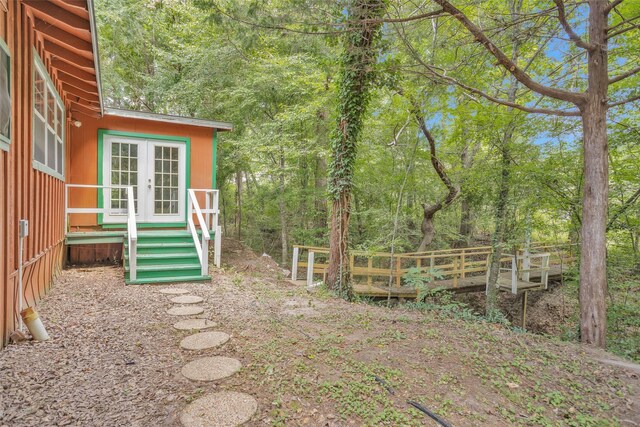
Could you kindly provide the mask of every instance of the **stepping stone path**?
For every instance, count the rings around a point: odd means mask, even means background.
[[[186,407],[180,416],[180,420],[185,427],[207,427],[216,426],[218,427],[237,426],[249,421],[257,410],[257,401],[251,396],[247,394],[230,391],[225,391],[205,395]]]
[[[198,330],[207,329],[215,327],[218,324],[208,319],[189,319],[183,320],[178,322],[173,325],[174,328],[180,330]]]
[[[201,314],[205,311],[202,307],[188,306],[179,306],[177,307],[173,307],[168,310],[167,309],[167,313],[171,315],[184,316]]]
[[[212,381],[228,377],[239,371],[242,366],[241,362],[236,359],[219,356],[213,357],[204,357],[190,362],[182,368],[182,374],[189,379],[201,381]]]
[[[217,347],[225,343],[229,340],[230,336],[223,332],[211,331],[209,332],[203,332],[194,334],[183,339],[180,344],[180,347],[186,350],[202,350]]]
[[[161,293],[170,295],[174,295],[187,294],[189,291],[185,289],[179,288],[165,288],[158,291]]]
[[[181,295],[183,296],[178,296],[171,299],[171,302],[178,304],[194,304],[203,302],[203,298],[198,296],[190,295]]]
[[[257,400],[248,394],[231,391],[223,391],[205,395],[187,406],[179,417],[183,427],[227,427],[238,426],[250,420],[257,411],[258,405]],[[220,356],[205,357],[191,361],[182,368],[182,373],[186,378],[199,381],[213,381],[228,377],[236,373],[242,366],[241,362],[236,359]],[[203,350],[219,346],[227,342],[231,338],[227,333],[215,331],[208,331],[194,334],[183,339],[179,346],[186,350]],[[204,301],[201,297],[190,295],[183,295],[189,291],[179,288],[165,288],[159,292],[170,295],[181,295],[170,300],[177,304],[195,304]],[[187,319],[174,324],[174,328],[180,330],[199,330],[213,328],[217,324],[207,319]],[[172,315],[196,315],[204,312],[203,307],[193,306],[175,306],[166,311]]]

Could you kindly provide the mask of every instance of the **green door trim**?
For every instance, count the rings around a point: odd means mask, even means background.
[[[191,140],[187,137],[161,135],[131,132],[103,129],[98,129],[98,154],[97,181],[98,185],[103,185],[104,136],[118,136],[130,138],[147,139],[184,143],[186,147],[185,172],[185,209],[184,220],[180,222],[158,223],[149,223],[141,222],[136,224],[140,228],[186,227],[188,211],[188,190],[190,186],[191,169],[190,152]],[[98,214],[98,224],[107,229],[113,229],[126,228],[126,224],[104,224],[103,219],[103,214]],[[98,188],[98,208],[103,208],[103,190]]]

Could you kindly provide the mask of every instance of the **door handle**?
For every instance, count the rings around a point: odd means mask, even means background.
[[[148,189],[151,189],[152,188],[151,179],[148,179]]]

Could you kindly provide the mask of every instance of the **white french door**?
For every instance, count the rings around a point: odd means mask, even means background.
[[[184,143],[168,141],[108,135],[104,137],[103,158],[103,185],[133,186],[136,209],[136,221],[144,223],[168,223],[184,221],[185,215],[186,185],[186,147]],[[105,213],[103,217],[103,223],[126,223],[127,195],[125,189],[112,189],[105,192]]]

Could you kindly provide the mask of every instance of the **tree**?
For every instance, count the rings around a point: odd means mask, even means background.
[[[348,239],[354,167],[358,140],[362,131],[363,121],[368,107],[375,66],[378,56],[378,49],[376,43],[380,36],[381,23],[380,18],[385,12],[386,8],[385,0],[352,0],[348,6],[348,19],[341,63],[339,90],[338,122],[331,141],[331,158],[328,187],[332,204],[330,236],[329,244],[330,248],[329,266],[327,273],[327,284],[332,289],[348,299],[352,298],[352,290],[348,270]]]
[[[499,38],[500,31],[492,31],[493,35],[474,23],[467,12],[455,6],[449,0],[431,0],[442,8],[435,13],[454,18],[495,60],[523,86],[546,99],[572,104],[577,109],[570,110],[526,104],[520,104],[488,93],[454,78],[433,65],[425,64],[431,75],[462,88],[471,93],[496,103],[527,112],[581,118],[584,144],[583,149],[584,184],[582,217],[580,273],[581,340],[604,348],[606,327],[606,305],[605,296],[607,287],[606,266],[606,237],[608,182],[607,110],[640,99],[640,95],[621,92],[624,99],[612,100],[613,94],[608,93],[610,87],[640,72],[640,67],[628,67],[615,76],[609,77],[609,68],[613,66],[608,60],[608,47],[610,41],[636,28],[634,21],[638,16],[623,16],[617,9],[625,0],[590,0],[586,2],[586,9],[578,9],[583,2],[572,2],[570,12],[577,11],[572,19],[563,0],[553,0],[555,7],[548,9],[537,9],[527,14],[522,14],[506,25],[517,25],[554,12],[558,24],[566,34],[574,49],[584,52],[584,61],[579,69],[587,77],[585,90],[575,90],[575,84],[572,80],[569,88],[535,79],[516,61],[509,57],[492,38]],[[586,18],[586,38],[575,30],[570,19],[579,20],[581,12]],[[616,24],[610,24],[612,10],[623,17]],[[534,30],[529,29],[525,34],[534,34]]]

